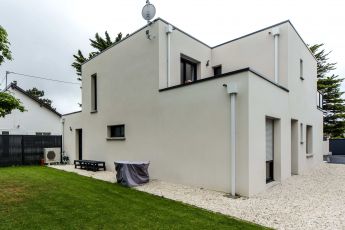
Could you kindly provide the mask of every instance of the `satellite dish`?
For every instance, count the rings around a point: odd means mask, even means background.
[[[150,4],[151,3],[147,0],[145,5],[142,10],[142,15],[145,20],[149,21],[154,18],[154,17],[156,13],[156,9],[154,5]]]

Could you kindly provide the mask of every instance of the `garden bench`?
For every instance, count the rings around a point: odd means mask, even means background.
[[[74,162],[75,168],[79,167],[80,169],[84,169],[94,171],[98,171],[102,168],[104,172],[106,169],[105,162],[103,161],[85,160],[74,160]]]

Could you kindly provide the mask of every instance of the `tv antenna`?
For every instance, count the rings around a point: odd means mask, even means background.
[[[154,5],[149,2],[151,1],[147,0],[146,1],[146,5],[143,7],[142,12],[142,16],[148,23],[149,24],[150,22],[154,17],[156,13],[156,9]]]

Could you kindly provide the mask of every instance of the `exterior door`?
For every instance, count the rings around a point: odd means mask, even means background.
[[[76,131],[77,137],[77,147],[78,155],[78,159],[81,160],[83,159],[82,142],[82,129],[78,129],[76,130],[77,132]]]
[[[268,183],[274,180],[274,120],[272,119],[266,119],[266,183]]]

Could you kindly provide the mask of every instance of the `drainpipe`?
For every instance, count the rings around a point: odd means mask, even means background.
[[[61,152],[63,156],[64,154],[64,130],[65,122],[65,118],[62,118],[62,149]]]
[[[171,25],[167,25],[166,29],[167,39],[167,87],[171,86],[170,85],[170,71],[171,73],[170,69],[171,65],[170,67],[171,50],[171,34],[173,30],[173,27]]]
[[[236,196],[236,99],[238,91],[237,86],[236,84],[230,84],[226,85],[223,85],[227,88],[227,92],[230,96],[230,146],[231,166],[231,196],[234,197]]]
[[[271,32],[273,37],[274,37],[274,47],[275,45],[274,52],[274,57],[275,75],[275,83],[279,84],[279,36],[280,34],[279,27],[275,27],[277,28],[273,28]]]

